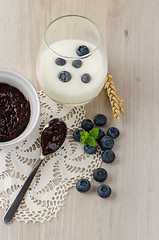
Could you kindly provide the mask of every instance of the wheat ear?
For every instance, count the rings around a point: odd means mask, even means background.
[[[112,79],[112,77],[109,73],[107,74],[106,83],[104,84],[104,88],[106,89],[110,102],[114,116],[115,119],[118,120],[120,119],[120,114],[123,113],[124,113],[123,105],[122,104],[123,100],[118,96],[118,93],[115,87],[114,83]]]

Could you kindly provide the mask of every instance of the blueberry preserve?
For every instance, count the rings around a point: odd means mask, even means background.
[[[59,121],[61,120],[55,118],[49,122],[48,128],[47,126],[42,133],[41,137],[41,141],[42,151],[43,155],[47,155],[47,154],[55,152],[56,150],[60,148],[60,147],[63,143],[65,140],[67,132],[67,128],[66,124],[62,121]]]
[[[0,142],[3,142],[11,140],[15,138],[21,134],[24,130],[28,124],[31,113],[30,107],[30,103],[18,89],[5,83],[0,83]]]

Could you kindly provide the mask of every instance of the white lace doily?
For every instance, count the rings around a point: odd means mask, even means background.
[[[74,130],[80,127],[81,122],[86,114],[84,107],[74,107],[72,108],[64,107],[56,103],[49,98],[40,90],[39,94],[41,105],[41,111],[40,122],[35,132],[31,136],[18,146],[15,146],[11,148],[0,149],[0,206],[6,211],[13,201],[30,172],[35,162],[38,158],[40,151],[40,134],[46,122],[55,117],[61,117],[66,122],[68,129],[67,139],[58,151],[46,157],[43,161],[26,194],[15,215],[15,219],[19,221],[31,222],[43,222],[57,216],[57,213],[62,205],[68,190],[75,185],[78,179],[85,178],[91,180],[93,170],[100,166],[101,161],[98,150],[96,154],[90,155],[85,154],[83,150],[83,144],[74,141],[72,135]]]

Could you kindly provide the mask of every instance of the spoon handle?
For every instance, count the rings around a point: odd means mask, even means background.
[[[41,164],[42,160],[41,159],[37,165],[36,163],[36,165],[26,180],[18,194],[14,201],[6,213],[4,217],[4,221],[5,223],[9,223],[10,221],[13,217],[24,196],[32,181],[38,169]]]

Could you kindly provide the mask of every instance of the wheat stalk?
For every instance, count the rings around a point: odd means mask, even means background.
[[[110,102],[114,116],[115,119],[118,120],[120,119],[120,114],[123,113],[124,113],[123,105],[122,104],[123,100],[118,96],[118,93],[115,87],[114,83],[112,79],[112,77],[109,73],[107,74],[106,83],[104,84],[104,88],[106,89]]]

